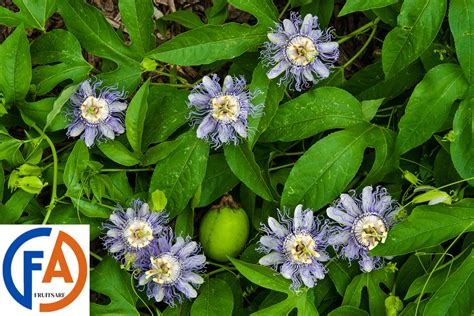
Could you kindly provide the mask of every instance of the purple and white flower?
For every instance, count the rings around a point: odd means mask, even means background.
[[[192,109],[190,116],[192,126],[198,125],[197,132],[197,137],[205,140],[212,144],[215,149],[224,144],[232,143],[236,144],[242,139],[247,138],[249,132],[248,121],[249,116],[255,117],[260,114],[261,106],[252,105],[252,99],[255,95],[246,89],[246,80],[242,77],[225,76],[222,88],[219,83],[220,79],[215,74],[210,77],[208,76],[203,77],[202,82],[195,86],[188,98],[188,107]]]
[[[101,141],[108,139],[112,139],[125,132],[124,123],[124,112],[128,105],[125,100],[126,94],[117,90],[116,87],[110,87],[100,88],[102,81],[94,82],[90,79],[81,83],[80,87],[70,98],[70,103],[72,107],[72,112],[68,115],[71,121],[67,131],[67,136],[72,137],[76,137],[80,135],[88,147],[92,147],[96,140]]]
[[[167,212],[154,212],[150,210],[149,205],[138,200],[134,200],[129,208],[125,210],[119,204],[109,218],[109,222],[102,224],[102,229],[106,230],[106,234],[103,238],[104,246],[115,259],[119,261],[124,261],[127,265],[139,258],[150,245],[152,241],[162,234],[168,228],[164,227],[168,217]]]
[[[298,290],[302,283],[309,288],[315,287],[318,279],[324,279],[327,270],[322,263],[329,260],[329,256],[326,252],[327,244],[328,227],[322,220],[314,216],[313,211],[309,209],[303,210],[302,204],[295,207],[294,218],[290,218],[286,213],[278,213],[280,221],[272,217],[268,217],[268,226],[262,224],[261,230],[266,234],[260,238],[258,251],[267,254],[259,260],[260,265],[270,266],[274,269],[280,272],[283,277],[292,281],[291,288]]]
[[[381,257],[369,257],[368,252],[374,248],[380,243],[384,243],[387,237],[388,232],[395,222],[394,217],[398,211],[395,202],[390,196],[385,188],[379,186],[375,190],[370,186],[365,186],[359,199],[353,190],[352,195],[346,194],[341,194],[339,199],[332,206],[327,209],[327,215],[339,224],[332,229],[333,234],[329,239],[329,244],[333,246],[335,250],[340,252],[340,256],[352,260],[359,260],[360,269],[364,272],[369,272],[380,267],[383,260]]]
[[[317,16],[313,16],[308,14],[302,19],[298,13],[292,12],[289,19],[284,19],[282,23],[278,23],[267,36],[270,41],[265,43],[265,47],[261,55],[264,62],[267,66],[273,68],[267,73],[268,79],[273,79],[284,73],[283,77],[281,77],[279,83],[286,82],[291,86],[293,85],[297,91],[310,87],[310,83],[314,83],[321,79],[327,78],[334,63],[339,57],[338,43],[333,41],[330,33],[330,29],[324,32],[319,28]]]
[[[196,289],[204,282],[203,278],[199,275],[204,269],[206,261],[206,257],[201,253],[201,249],[198,243],[194,241],[188,236],[187,238],[177,237],[173,244],[173,232],[169,230],[153,242],[146,255],[140,257],[133,266],[141,272],[138,274],[139,286],[146,286],[146,292],[149,299],[153,298],[158,302],[164,302],[173,307],[177,303],[182,303],[184,297],[189,299],[197,297],[197,293]]]

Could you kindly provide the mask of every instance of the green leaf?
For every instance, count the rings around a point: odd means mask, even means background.
[[[328,269],[328,274],[332,281],[338,293],[343,296],[345,292],[347,287],[350,283],[353,278],[359,271],[357,265],[354,270],[354,266],[349,267],[345,261],[334,260],[329,263]]]
[[[364,119],[367,121],[371,121],[375,116],[379,108],[382,104],[384,100],[383,97],[382,99],[370,100],[365,100],[361,102],[361,106]]]
[[[130,91],[134,89],[140,81],[141,73],[141,68],[140,63],[144,56],[124,43],[99,10],[81,0],[64,0],[58,2],[58,9],[69,31],[73,33],[81,43],[84,48],[90,53],[112,61],[118,66],[112,71],[100,74],[99,77],[104,79],[105,83],[113,85],[119,82],[124,89]]]
[[[128,107],[125,119],[126,131],[126,135],[130,144],[132,148],[136,154],[141,154],[142,148],[142,136],[144,128],[145,120],[148,108],[147,98],[148,98],[149,81],[146,81],[140,88],[133,98]]]
[[[56,4],[56,0],[31,1],[27,0],[15,0],[13,1],[21,11],[13,13],[5,8],[0,8],[0,24],[4,24],[8,26],[16,26],[24,22],[26,28],[36,28],[45,31],[45,24],[47,20],[54,12]]]
[[[451,0],[449,10],[449,25],[454,38],[456,52],[456,56],[463,70],[467,80],[471,85],[474,84],[474,35],[472,31],[474,28],[474,0]]]
[[[361,124],[350,129],[336,132],[327,136],[316,143],[301,156],[292,169],[284,187],[281,202],[281,206],[292,207],[301,204],[316,210],[329,203],[345,189],[357,172],[361,164],[369,135],[377,128],[375,125]]]
[[[66,80],[70,79],[75,83],[80,82],[87,78],[90,71],[93,67],[84,60],[80,44],[73,34],[61,29],[55,29],[46,33],[35,39],[31,46],[32,61],[36,66],[33,70],[33,75],[32,82],[35,86],[35,93],[38,95],[43,95],[49,92],[59,84]]]
[[[261,0],[257,1],[251,0],[229,0],[228,2],[237,9],[250,13],[256,17],[258,21],[258,26],[266,29],[270,27],[274,27],[275,23],[279,19],[277,10],[272,0]]]
[[[152,192],[158,189],[164,192],[168,200],[168,209],[171,219],[184,209],[197,190],[205,175],[207,163],[209,148],[208,144],[201,140],[195,137],[193,130],[180,136],[181,142],[180,146],[166,158],[157,163],[151,179],[150,187],[149,191]]]
[[[176,140],[164,142],[158,144],[148,149],[145,153],[143,157],[142,164],[145,166],[153,165],[169,156],[173,151],[177,149],[180,144],[180,139],[176,139]]]
[[[229,166],[232,171],[247,187],[267,201],[273,201],[271,186],[256,161],[253,153],[250,149],[248,143],[245,142],[238,145],[224,145],[224,151],[225,157]]]
[[[232,263],[243,276],[253,283],[262,287],[279,292],[285,293],[291,295],[295,295],[290,288],[291,282],[283,277],[273,270],[267,267],[255,264],[248,263],[237,259],[230,258]]]
[[[190,91],[184,90],[179,90],[175,88],[167,86],[151,86],[149,90],[148,101],[148,112],[145,121],[143,139],[143,145],[146,146],[155,143],[163,142],[180,127],[187,122],[186,118],[189,113],[189,109],[186,104],[186,101]]]
[[[120,268],[120,266],[115,260],[108,256],[106,256],[98,266],[92,271],[90,276],[91,280],[90,286],[93,291],[106,295],[110,298],[110,303],[104,305],[100,304],[92,303],[90,309],[92,315],[134,315],[139,316],[140,314],[135,307],[138,297],[133,290],[131,283],[131,278],[133,278],[130,274]]]
[[[314,14],[316,13],[318,17],[318,23],[321,28],[326,28],[328,25],[333,14],[334,6],[334,0],[312,0],[311,2],[306,4],[301,7],[301,15],[304,16],[309,13]],[[310,1],[305,1],[308,2]]]
[[[266,40],[266,29],[252,27],[235,23],[229,23],[222,25],[209,25],[182,33],[150,52],[147,56],[154,59],[171,64],[189,66],[196,65],[209,64],[218,60],[229,59],[239,56],[250,49],[255,48]]]
[[[16,103],[23,101],[28,93],[32,75],[31,66],[31,58],[29,48],[29,43],[25,32],[20,25],[2,44],[0,47],[0,58],[2,66],[0,70],[0,89],[3,93],[7,106]]]
[[[464,261],[461,266],[457,269],[435,293],[426,305],[424,315],[440,315],[444,316],[469,315],[472,311],[474,307],[474,302],[472,299],[472,293],[474,293],[474,249]]]
[[[464,178],[470,178],[474,177],[474,99],[462,101],[455,115],[453,123],[453,128],[455,136],[454,142],[451,143],[450,149],[452,161],[458,173]],[[468,182],[472,185],[474,185],[474,179]]]
[[[76,91],[77,87],[77,85],[73,85],[68,87],[63,90],[54,102],[51,110],[48,114],[46,118],[46,122],[44,127],[45,131],[55,119],[60,112],[61,112],[63,107],[69,100],[72,94]]]
[[[10,161],[14,153],[18,152],[19,148],[22,146],[23,142],[20,140],[14,138],[7,134],[2,133],[1,129],[0,131],[0,161],[5,160]]]
[[[98,145],[98,147],[104,155],[113,161],[118,163],[124,166],[132,166],[136,165],[140,163],[140,161],[137,156],[133,153],[129,151],[125,145],[118,141],[107,141]]]
[[[459,66],[454,64],[441,64],[430,70],[416,87],[408,102],[405,113],[400,120],[399,125],[399,134],[397,138],[398,146],[401,155],[406,152],[423,143],[442,127],[449,114],[450,109],[454,101],[462,97],[466,92],[468,85]]]
[[[167,199],[164,193],[165,192],[163,192],[159,190],[156,190],[150,193],[150,208],[154,211],[163,211],[165,208],[167,204]]]
[[[75,208],[87,217],[92,218],[104,218],[102,219],[108,218],[112,212],[112,210],[110,209],[100,205],[95,202],[93,202],[82,199],[71,197],[71,201],[72,201]]]
[[[351,306],[341,306],[329,312],[328,316],[369,316],[369,314],[364,310]]]
[[[364,0],[347,0],[346,4],[344,6],[338,16],[340,17],[353,12],[360,11],[366,11],[372,9],[381,8],[398,2],[398,0],[368,0],[370,1]]]
[[[189,29],[192,29],[204,26],[205,25],[202,21],[200,17],[198,15],[191,11],[184,10],[180,10],[175,12],[174,12],[161,17],[162,20],[175,22],[180,24]]]
[[[455,204],[447,205],[419,206],[415,208],[407,219],[395,225],[389,232],[385,243],[379,245],[371,251],[371,255],[382,256],[394,256],[409,253],[417,250],[434,246],[455,237],[465,231],[474,231],[474,199],[465,199]]]
[[[269,127],[260,137],[260,141],[264,142],[283,141],[290,141],[302,139],[312,136],[322,131],[337,128],[349,127],[365,121],[363,115],[360,102],[349,93],[341,89],[333,87],[322,87],[306,93],[280,106]]]
[[[23,212],[32,199],[34,195],[26,192],[20,189],[15,192],[3,206],[2,212],[2,216],[0,216],[0,224],[12,224],[16,222],[21,216]]]
[[[202,188],[199,202],[197,207],[203,207],[208,205],[230,190],[239,183],[239,179],[233,174],[227,163],[223,154],[215,154],[209,156],[206,174],[202,183]]]
[[[369,273],[364,273],[360,274],[354,278],[347,288],[343,300],[342,305],[350,305],[356,307],[360,307],[363,290],[366,287],[369,297],[368,299],[370,312],[371,315],[385,315],[385,307],[384,303],[385,299],[388,295],[379,287],[382,282],[387,288],[391,289],[393,281],[393,273],[388,273],[383,270],[374,270]]]
[[[446,10],[446,0],[404,0],[399,17],[398,18],[398,26],[388,33],[384,41],[382,51],[382,57],[383,69],[386,76],[390,77],[413,62],[428,48],[435,38],[441,26]]]
[[[78,197],[81,191],[82,191],[82,187],[80,183],[82,175],[87,168],[87,165],[89,161],[89,152],[83,140],[77,140],[73,149],[68,158],[64,169],[63,178],[64,183],[68,189],[69,196],[73,196]]]
[[[293,296],[290,296],[290,297],[278,303],[266,308],[257,311],[257,312],[250,314],[253,316],[258,316],[279,315],[289,315],[289,314],[296,306],[296,302]]]
[[[65,89],[59,98],[45,98],[35,102],[24,102],[17,105],[20,110],[23,120],[28,124],[32,124],[33,122],[39,126],[46,126],[47,122],[48,114],[53,113],[53,109],[57,109],[63,106],[62,101],[67,102],[62,97],[66,98],[67,93]],[[67,118],[63,115],[59,115],[51,114],[50,118],[54,116],[46,130],[51,132],[60,130],[65,128],[68,124]]]
[[[248,89],[253,92],[258,90],[258,94],[252,100],[253,104],[264,106],[262,114],[255,117],[249,117],[249,130],[254,130],[255,132],[249,134],[248,141],[252,149],[261,134],[270,126],[271,122],[277,111],[279,103],[283,97],[284,93],[284,88],[276,83],[277,81],[268,79],[266,75],[266,70],[262,63],[259,63],[255,69],[252,76],[252,81]]]
[[[153,5],[151,1],[135,0],[121,0],[119,3],[119,8],[122,20],[126,28],[131,40],[130,48],[138,54],[136,55],[143,55],[155,47],[154,28],[153,18],[154,10]]]
[[[194,302],[191,308],[191,316],[204,316],[231,315],[233,310],[234,302],[232,291],[225,281],[213,278],[206,281],[200,288],[200,294]]]

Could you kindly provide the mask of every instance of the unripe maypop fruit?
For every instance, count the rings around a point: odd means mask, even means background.
[[[249,232],[249,220],[245,211],[234,201],[230,195],[225,195],[221,200],[220,204],[212,207],[209,211],[207,211],[201,220],[199,231],[200,240],[205,254],[210,259],[220,262],[224,262],[228,261],[227,256],[231,257],[235,257],[241,253],[244,248],[248,238]]]

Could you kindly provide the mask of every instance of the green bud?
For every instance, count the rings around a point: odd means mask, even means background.
[[[155,71],[158,65],[158,64],[155,60],[145,57],[141,63],[141,67],[143,71],[146,71],[151,72]]]
[[[28,193],[33,194],[38,194],[41,192],[42,188],[46,186],[47,184],[48,183],[43,184],[43,183],[39,177],[35,176],[24,176],[26,177],[19,178],[17,183],[17,187],[23,190]]]
[[[412,184],[416,186],[421,185],[422,183],[422,181],[415,175],[409,171],[408,170],[404,170],[402,176],[405,179]]]
[[[454,130],[450,130],[443,138],[442,140],[445,141],[452,143],[455,141],[455,135]]]
[[[42,169],[39,167],[34,165],[28,164],[22,164],[18,169],[20,177],[21,176],[41,176],[42,173]]]
[[[451,204],[452,202],[452,197],[447,193],[443,191],[441,191],[431,186],[421,186],[414,190],[416,191],[415,192],[423,191],[427,191],[413,198],[412,202],[416,204],[427,202],[428,202],[428,205],[433,205],[441,203],[447,204]]]
[[[8,188],[12,190],[12,191],[17,189],[18,185],[19,176],[19,172],[16,170],[13,170],[9,176],[8,184]]]
[[[386,264],[384,268],[384,271],[390,273],[394,273],[399,270],[398,269],[396,266],[396,263],[390,262]]]
[[[387,316],[397,316],[399,312],[403,310],[403,303],[398,296],[395,296],[391,295],[385,299],[385,303],[386,313]]]
[[[164,193],[165,192],[163,192],[159,190],[155,190],[155,191],[151,193],[150,208],[154,211],[163,211],[165,208],[167,204],[167,199]]]

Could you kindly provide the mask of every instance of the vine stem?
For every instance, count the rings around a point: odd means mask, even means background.
[[[138,168],[136,169],[131,168],[127,169],[101,169],[101,172],[124,172],[122,171],[129,172],[141,172],[152,171],[155,169],[153,168]]]
[[[461,233],[454,239],[441,256],[438,260],[433,268],[424,284],[420,294],[419,293],[415,310],[415,316],[419,315],[418,314],[419,304],[420,306],[422,296],[423,296],[430,279],[437,268],[448,252],[460,238],[467,230],[471,225],[472,227],[472,223],[469,223],[469,225],[465,227]]]
[[[368,29],[376,26],[380,20],[381,19],[377,17],[376,19],[364,25],[356,30],[345,36],[344,36],[337,41],[338,44],[341,44],[345,42],[355,36],[365,32]]]
[[[351,64],[363,53],[370,43],[375,35],[377,28],[378,17],[374,22],[372,31],[367,40],[358,52],[348,61],[341,67],[344,69],[346,68]]]
[[[290,5],[290,1],[287,1],[286,5],[285,6],[282,10],[280,14],[279,15],[279,19],[283,18],[282,17],[285,13],[289,7]]]
[[[31,125],[41,136],[48,144],[51,150],[52,155],[53,159],[53,180],[51,197],[49,205],[48,205],[46,214],[42,224],[47,224],[52,211],[56,205],[57,193],[57,188],[58,166],[58,161],[57,152],[53,143],[49,137],[35,124]]]

